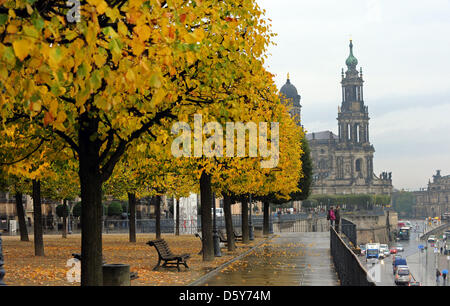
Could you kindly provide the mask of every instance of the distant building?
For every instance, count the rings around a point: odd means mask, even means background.
[[[346,61],[347,71],[342,70],[342,103],[338,110],[338,136],[330,131],[313,132],[306,135],[310,145],[314,168],[314,178],[312,190],[312,194],[392,194],[392,173],[383,172],[378,176],[374,175],[373,156],[375,150],[369,139],[369,118],[368,107],[364,104],[362,67],[359,72],[356,68],[358,61],[353,54],[353,45],[350,39],[350,54]]]
[[[301,107],[300,103],[301,97],[298,93],[297,89],[296,88],[290,81],[289,74],[288,75],[286,84],[283,85],[280,91],[280,97],[282,102],[286,105],[290,106],[290,112],[291,116],[297,124],[298,125],[300,125],[301,111]]]
[[[450,211],[450,175],[445,176],[441,176],[440,170],[437,170],[436,174],[432,176],[433,180],[428,182],[428,187],[423,189],[419,191],[415,191],[414,193],[416,200],[416,204],[413,208],[413,212],[415,217],[440,217],[444,213]]]

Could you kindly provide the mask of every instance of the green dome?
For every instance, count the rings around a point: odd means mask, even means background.
[[[358,60],[354,57],[353,52],[353,47],[352,40],[350,40],[350,46],[349,44],[350,50],[350,54],[346,61],[346,64],[349,69],[356,69],[357,63],[358,65]]]

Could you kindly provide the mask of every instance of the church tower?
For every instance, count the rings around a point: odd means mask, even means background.
[[[311,133],[307,134],[312,156],[314,173],[312,190],[312,194],[391,194],[393,189],[391,173],[383,172],[378,178],[374,172],[373,160],[375,150],[369,139],[369,119],[368,108],[365,104],[363,90],[364,81],[361,69],[357,70],[358,61],[353,53],[353,43],[350,39],[350,53],[346,61],[347,71],[342,70],[341,86],[342,90],[342,101],[338,109],[338,136],[329,130]]]
[[[373,157],[374,149],[369,140],[369,122],[368,107],[364,105],[363,85],[364,81],[361,67],[359,73],[356,67],[358,62],[353,53],[353,43],[350,39],[350,53],[346,61],[347,71],[342,70],[342,103],[338,110],[339,148],[344,149],[350,149],[363,155],[356,159],[353,170],[353,178],[363,178],[367,181],[371,181],[373,170]]]
[[[342,102],[341,106],[338,110],[338,116],[339,138],[340,142],[347,143],[357,146],[369,143],[369,133],[368,124],[369,120],[368,111],[368,107],[364,105],[362,67],[359,73],[356,68],[358,61],[353,54],[353,45],[350,39],[350,54],[346,61],[346,64],[348,68],[344,76],[344,72],[342,69]]]

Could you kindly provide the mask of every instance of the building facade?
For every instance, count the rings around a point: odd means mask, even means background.
[[[450,212],[450,175],[445,176],[441,176],[441,171],[437,169],[436,173],[428,183],[428,187],[414,192],[415,198],[415,205],[413,208],[413,212],[415,217],[440,217],[446,212]]]
[[[353,45],[350,39],[350,54],[346,61],[347,71],[342,70],[341,80],[342,92],[342,102],[338,110],[338,136],[330,131],[315,132],[307,134],[311,150],[314,168],[313,194],[392,194],[392,173],[383,172],[378,177],[374,172],[373,159],[375,150],[369,139],[369,119],[368,107],[364,104],[363,83],[364,83],[362,69],[357,70],[358,61],[353,54]]]

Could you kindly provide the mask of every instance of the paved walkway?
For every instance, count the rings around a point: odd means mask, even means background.
[[[339,282],[332,261],[329,250],[330,244],[329,232],[312,232],[308,233],[281,233],[274,238],[240,260],[235,262],[200,285],[217,286],[231,286],[235,285],[258,286],[338,286]]]

